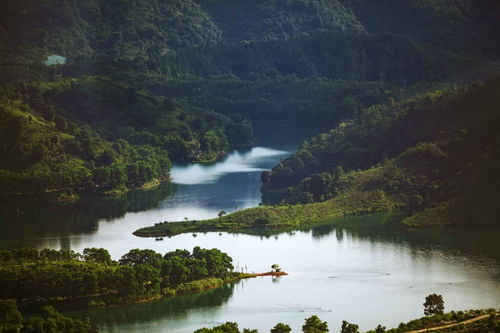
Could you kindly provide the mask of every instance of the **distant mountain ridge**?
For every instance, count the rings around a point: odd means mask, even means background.
[[[500,73],[498,37],[500,6],[496,1],[437,0],[379,1],[355,0],[77,0],[17,0],[0,3],[0,126],[4,140],[0,148],[0,177],[7,193],[71,192],[119,192],[153,183],[168,176],[170,161],[213,161],[231,149],[248,147],[255,143],[254,133],[259,133],[257,140],[270,137],[263,128],[285,122],[284,132],[273,131],[275,136],[295,135],[295,140],[333,128],[342,121],[352,119],[370,105],[391,103],[449,82],[467,83]],[[146,163],[139,163],[141,154]]]
[[[414,52],[421,58],[421,48],[432,57],[450,58],[444,53],[439,54],[425,46],[427,44],[458,56],[481,58],[492,61],[500,60],[500,47],[496,41],[500,27],[497,19],[500,15],[500,5],[493,0],[477,1],[458,0],[448,1],[431,1],[413,0],[409,1],[319,0],[289,0],[283,1],[261,0],[232,1],[224,0],[175,0],[161,1],[89,0],[71,1],[61,0],[43,1],[21,0],[2,4],[0,14],[0,52],[3,64],[38,64],[51,53],[74,59],[76,64],[92,66],[97,71],[126,66],[142,72],[147,71],[167,74],[173,57],[180,49],[194,49],[195,58],[190,60],[190,68],[206,60],[195,49],[200,46],[218,45],[211,48],[204,48],[201,52],[213,57],[211,66],[218,66],[217,72],[241,74],[233,68],[220,68],[224,59],[218,59],[220,51],[229,48],[230,54],[238,55],[242,47],[236,44],[257,43],[255,49],[269,49],[269,42],[284,52],[273,50],[258,52],[256,56],[270,56],[271,61],[277,61],[283,52],[294,55],[294,49],[289,44],[278,42],[293,39],[292,45],[312,44],[319,34],[324,36],[318,46],[332,44],[338,47],[351,49],[354,54],[359,53],[359,41],[367,40],[376,45],[385,46],[386,50],[365,48],[368,58],[395,56],[405,57]],[[408,51],[401,50],[391,44],[390,40],[409,45]],[[309,66],[321,67],[320,59],[308,59]],[[318,70],[307,75],[328,76],[333,74]],[[277,65],[270,64],[279,72],[288,73]],[[325,52],[315,49],[318,57]],[[343,35],[346,42],[337,44]],[[203,71],[194,71],[195,75],[203,75]],[[414,46],[404,39],[416,42]],[[295,55],[300,58],[302,52]],[[380,34],[386,37],[375,37]]]

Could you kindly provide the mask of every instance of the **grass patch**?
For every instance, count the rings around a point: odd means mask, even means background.
[[[172,236],[184,233],[193,232],[226,231],[238,231],[248,229],[273,229],[306,226],[333,220],[337,218],[349,215],[359,215],[375,213],[390,212],[398,210],[403,204],[394,197],[389,196],[382,191],[352,191],[325,202],[299,205],[263,206],[242,210],[229,215],[218,218],[206,220],[195,220],[179,222],[162,222],[150,227],[135,230],[134,235],[143,237]]]

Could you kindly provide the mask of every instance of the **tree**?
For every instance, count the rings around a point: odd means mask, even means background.
[[[386,327],[380,325],[380,324],[376,327],[375,332],[376,333],[384,333],[386,331]]]
[[[240,333],[239,329],[238,328],[238,324],[233,322],[227,322],[223,324],[210,329],[211,328],[202,328],[195,331],[194,333]]]
[[[16,302],[12,300],[0,300],[0,332],[17,332],[21,326],[23,318],[17,307]]]
[[[424,309],[424,313],[427,317],[428,315],[443,314],[444,312],[444,301],[442,295],[435,294],[431,294],[425,298]]]
[[[277,272],[280,270],[279,264],[274,264],[271,266],[272,270],[273,270]]]
[[[291,332],[291,329],[289,325],[281,323],[279,323],[275,325],[275,327],[270,330],[270,333],[287,333]]]
[[[341,333],[359,333],[359,327],[358,325],[352,324],[346,321],[342,321]]]
[[[496,318],[495,320],[496,315],[493,311],[489,316],[488,319],[488,326],[491,330],[495,330],[496,326]]]
[[[222,217],[227,214],[224,210],[221,210],[218,214],[219,219],[221,217]]]
[[[132,249],[127,254],[123,255],[119,261],[120,265],[136,266],[137,265],[147,263],[156,268],[160,268],[162,266],[163,258],[160,254],[152,250],[147,249],[143,250],[139,249]]]
[[[98,262],[106,264],[111,264],[112,261],[109,253],[106,249],[100,248],[85,248],[83,251],[83,256],[86,262]]]
[[[305,323],[302,327],[302,331],[305,333],[324,333],[329,332],[327,322],[322,322],[318,316],[314,315],[306,319]]]

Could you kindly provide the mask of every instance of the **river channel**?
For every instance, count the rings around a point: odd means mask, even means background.
[[[77,203],[50,207],[38,202],[9,202],[0,214],[0,248],[28,246],[72,249],[79,252],[88,247],[104,247],[117,259],[132,248],[149,248],[161,253],[180,248],[191,249],[195,246],[220,249],[231,256],[237,269],[250,272],[268,271],[273,263],[279,263],[290,275],[278,278],[265,277],[246,280],[200,294],[184,296],[141,304],[108,308],[73,311],[66,314],[82,318],[87,317],[103,332],[191,332],[205,326],[212,326],[228,321],[238,322],[241,328],[256,328],[265,333],[278,322],[288,323],[298,333],[305,319],[314,313],[329,323],[330,331],[338,332],[342,319],[358,324],[363,332],[381,324],[389,328],[411,319],[423,316],[424,297],[431,293],[438,293],[444,296],[446,310],[500,307],[500,256],[497,246],[500,230],[491,228],[471,229],[460,228],[423,230],[407,230],[398,225],[398,217],[385,215],[345,218],[336,226],[327,224],[308,229],[271,234],[252,235],[225,233],[185,234],[157,241],[153,238],[141,238],[131,235],[135,229],[162,221],[213,218],[222,210],[229,212],[258,205],[260,201],[260,172],[270,168],[288,155],[290,151],[261,147],[246,151],[230,153],[223,161],[208,165],[176,165],[172,171],[172,184],[165,184],[154,190],[130,192],[122,198],[86,199]]]

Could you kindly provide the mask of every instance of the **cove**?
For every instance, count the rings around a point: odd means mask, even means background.
[[[326,224],[312,228],[270,234],[250,235],[227,233],[184,234],[159,241],[149,238],[134,237],[131,233],[137,228],[161,221],[213,218],[222,210],[228,212],[258,205],[260,201],[260,171],[270,168],[288,155],[288,150],[259,147],[248,151],[234,152],[219,162],[206,165],[177,165],[172,169],[173,184],[164,184],[155,190],[131,192],[120,198],[89,198],[78,203],[52,206],[34,201],[18,203],[5,199],[0,222],[0,247],[9,248],[25,246],[67,248],[80,252],[87,247],[105,247],[115,259],[134,248],[149,248],[161,253],[180,248],[192,250],[194,246],[218,248],[231,256],[237,269],[250,272],[266,272],[276,262],[291,275],[280,278],[261,277],[242,281],[196,295],[188,295],[142,304],[67,312],[72,316],[91,319],[103,332],[191,332],[203,326],[213,326],[226,321],[237,321],[241,328],[256,328],[265,333],[278,322],[288,323],[298,332],[305,318],[315,314],[328,322],[331,331],[338,331],[342,319],[358,324],[361,330],[372,329],[379,324],[389,327],[423,315],[422,303],[428,294],[437,292],[444,295],[446,310],[498,307],[500,303],[500,259],[495,246],[500,234],[499,229],[445,229],[411,230],[398,226],[398,217],[381,215],[345,218],[334,225]]]
[[[438,292],[443,295],[447,310],[496,307],[500,304],[500,270],[498,253],[494,249],[495,240],[500,234],[498,230],[486,229],[471,230],[458,228],[450,230],[410,230],[398,227],[398,216],[345,217],[338,225],[324,225],[304,230],[261,236],[225,233],[183,234],[165,240],[165,250],[196,245],[208,248],[217,247],[234,257],[237,269],[252,272],[269,270],[271,263],[279,263],[290,275],[279,278],[265,277],[245,280],[197,295],[189,295],[147,303],[106,309],[92,309],[68,313],[81,318],[88,317],[106,332],[190,332],[205,326],[213,326],[228,321],[238,322],[241,328],[257,328],[261,332],[267,332],[278,322],[289,323],[295,332],[299,332],[305,318],[315,314],[328,322],[332,331],[339,331],[342,319],[357,323],[363,331],[375,328],[379,324],[394,328],[400,323],[423,315],[423,299],[430,293]]]
[[[291,153],[291,149],[277,149],[262,147],[256,147],[245,151],[234,151],[217,163],[174,165],[171,171],[172,183],[166,183],[153,190],[128,192],[125,196],[110,198],[103,197],[93,198],[86,198],[74,203],[51,204],[31,198],[14,199],[10,197],[0,198],[0,248],[13,248],[26,246],[40,248],[65,248],[80,252],[87,247],[105,247],[115,260],[133,248],[147,248],[163,252],[164,244],[153,239],[144,239],[133,236],[132,232],[138,228],[147,226],[160,221],[180,221],[186,219],[203,219],[216,217],[221,210],[229,212],[258,205],[261,199],[260,186],[260,172],[269,169]]]

